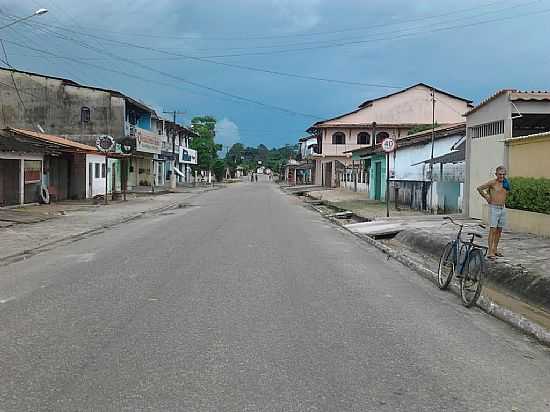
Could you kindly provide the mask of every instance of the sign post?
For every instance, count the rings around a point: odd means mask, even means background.
[[[107,206],[108,202],[107,196],[108,198],[108,152],[112,151],[115,147],[115,142],[113,138],[107,135],[102,135],[104,136],[99,136],[96,140],[96,148],[100,151],[104,153],[105,157],[105,189],[104,204]]]
[[[389,160],[390,156],[390,153],[394,152],[397,146],[396,142],[393,138],[389,138],[384,139],[382,143],[382,148],[386,154],[386,196],[385,194],[386,202],[386,216],[388,217],[390,216],[389,211],[389,186],[390,164]]]

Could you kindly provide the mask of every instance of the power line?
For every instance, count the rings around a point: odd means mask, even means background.
[[[178,76],[159,70],[153,68],[131,59],[123,58],[93,47],[77,40],[69,39],[84,47],[91,49],[101,54],[105,54],[117,59],[145,69],[175,80],[200,88],[220,94],[227,97],[231,97],[237,100],[253,104],[266,108],[283,112],[290,114],[317,119],[322,117],[310,114],[298,112],[293,110],[263,102],[253,99],[241,96],[212,87],[188,80]],[[106,68],[101,66],[80,61],[70,57],[66,57],[66,59],[82,64],[102,70],[141,80],[148,82],[158,82],[153,80],[143,78],[143,77],[113,69]],[[10,40],[4,40],[8,43],[42,53],[51,55],[55,53],[23,45],[20,43]],[[168,86],[174,87],[172,84]]]
[[[473,17],[477,18],[488,15],[498,14],[521,7],[525,7],[543,1],[541,0],[534,0],[532,1],[516,4],[509,7],[478,13],[474,16],[466,16],[458,18],[444,20],[431,23],[427,25],[420,25],[416,27],[407,27],[396,30],[384,31],[372,34],[374,35],[379,35],[403,33],[415,29],[432,28],[438,25],[442,25],[459,22],[465,20],[472,20]],[[361,40],[365,37],[331,39],[310,41],[297,43],[277,44],[241,47],[207,48],[196,48],[195,51],[200,52],[206,52],[220,50],[228,51],[229,50],[246,50],[267,49],[271,49],[317,45],[328,42]],[[371,32],[374,27],[384,27],[393,25],[395,23],[389,23],[387,24],[377,25],[364,28],[365,31]],[[38,22],[33,22],[36,24],[45,24]]]
[[[428,34],[439,32],[476,26],[502,21],[510,20],[528,16],[544,14],[550,12],[550,9],[544,9],[536,11],[499,18],[483,20],[466,24],[443,27],[429,30],[412,32],[401,35],[390,37],[384,37],[361,40],[326,44],[322,45],[303,48],[286,49],[267,52],[259,52],[241,53],[203,56],[201,57],[209,59],[217,58],[238,57],[247,56],[270,55],[289,53],[340,47],[358,45],[375,42],[393,40],[405,38],[417,35]]]
[[[392,85],[349,81],[297,74],[268,69],[221,62],[204,57],[192,56],[151,47],[136,44],[128,42],[115,40],[70,29],[61,27],[61,29],[78,34],[88,36],[93,38],[143,50],[147,50],[172,56],[202,62],[239,69],[265,73],[279,76],[319,81],[357,86],[389,88],[398,89],[402,88],[403,86]],[[393,38],[399,38],[417,34],[422,34],[422,32],[414,32],[395,37]],[[317,46],[314,48],[327,47],[334,47],[344,45],[343,43],[336,45],[325,45]],[[368,39],[359,41],[361,43],[379,40],[387,40],[385,39]],[[449,29],[449,26],[437,29],[433,29],[427,32],[432,32],[444,29]],[[235,55],[213,56],[214,57],[220,57],[239,56],[244,54]],[[541,0],[537,0],[529,3],[522,3],[521,6],[538,2]],[[40,26],[49,26],[42,23],[34,24]],[[286,52],[283,50],[273,51],[273,53]],[[477,24],[483,22],[477,22],[466,25],[467,26]],[[247,53],[243,55],[251,55],[257,53]],[[348,42],[347,44],[354,44],[357,42]],[[515,5],[510,8],[515,8],[519,5]],[[50,32],[60,35],[59,33],[51,31]],[[57,27],[51,25],[48,27]],[[459,26],[451,26],[455,28]],[[296,51],[296,48],[291,51]]]
[[[130,32],[114,31],[107,28],[102,28],[94,27],[93,31],[100,31],[104,33],[118,34],[128,36],[142,37],[164,39],[183,40],[216,41],[240,41],[263,40],[282,38],[305,37],[337,34],[352,31],[369,31],[375,28],[404,24],[444,17],[455,14],[460,14],[489,7],[499,4],[505,3],[509,0],[502,0],[500,1],[495,1],[473,7],[455,10],[443,13],[435,14],[408,19],[394,21],[372,25],[365,27],[366,25],[349,27],[331,31],[325,31],[274,35],[252,34],[242,34],[237,37],[208,37],[193,35],[184,36],[162,35],[139,32]]]
[[[136,44],[128,42],[114,40],[99,36],[91,35],[76,31],[67,29],[65,30],[78,34],[82,34],[87,36],[138,49],[151,51],[175,57],[197,61],[216,65],[244,70],[259,72],[286,77],[320,81],[330,83],[335,83],[355,86],[372,87],[379,88],[400,89],[404,86],[375,83],[368,83],[353,81],[348,81],[321,77],[311,76],[300,74],[284,72],[274,70],[222,62],[201,57],[182,54],[165,50]]]
[[[10,71],[11,77],[16,93],[25,113],[26,113],[26,108],[20,94],[19,88],[18,88],[12,71]],[[9,62],[7,53],[2,39],[0,39],[0,42],[4,56],[5,60],[1,61],[8,66],[13,68]]]

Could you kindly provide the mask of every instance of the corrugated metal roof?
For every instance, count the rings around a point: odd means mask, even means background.
[[[550,92],[546,91],[514,91],[516,92],[511,92],[510,96],[510,100],[515,101],[546,101],[550,100]]]

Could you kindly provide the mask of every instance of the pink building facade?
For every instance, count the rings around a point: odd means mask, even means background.
[[[317,134],[319,142],[318,153],[311,156],[315,161],[315,184],[330,187],[336,187],[340,186],[339,177],[340,173],[344,168],[352,166],[353,161],[349,152],[353,150],[380,144],[384,138],[391,137],[397,140],[406,136],[410,130],[420,125],[431,125],[435,113],[435,122],[440,125],[464,122],[463,114],[471,108],[471,101],[431,87],[422,83],[413,86],[398,92],[364,102],[354,111],[329,119],[315,123],[309,130]],[[433,102],[432,93],[435,98],[435,112],[433,108]]]

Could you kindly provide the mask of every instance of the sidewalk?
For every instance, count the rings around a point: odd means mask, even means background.
[[[369,200],[367,192],[356,192],[340,189],[326,189],[308,192],[311,198],[320,200],[329,205],[340,209],[352,211],[356,215],[365,219],[372,219],[386,216],[386,205],[384,202]],[[391,216],[409,216],[411,215],[422,216],[423,213],[415,210],[401,207],[397,210],[394,204],[390,203],[389,207]]]
[[[108,227],[135,219],[145,213],[156,212],[176,207],[180,204],[203,192],[217,189],[222,186],[209,187],[201,186],[180,188],[174,193],[159,195],[135,196],[126,201],[111,202],[107,205],[94,205],[89,203],[69,202],[38,206],[34,205],[16,209],[0,209],[0,265],[9,263],[15,260],[21,259],[37,250],[42,249],[63,241],[85,235]]]
[[[344,210],[349,210],[367,220],[366,222],[348,224],[344,221],[339,223],[355,234],[364,238],[372,239],[374,243],[387,247],[391,254],[398,255],[422,270],[433,275],[437,271],[439,258],[444,246],[456,236],[458,228],[444,221],[442,215],[429,215],[410,210],[390,211],[390,218],[385,218],[385,204],[365,200],[367,194],[332,190],[325,190],[317,192],[310,192],[310,196],[332,206]],[[483,293],[493,302],[550,330],[550,239],[524,233],[517,233],[504,231],[499,248],[505,256],[493,262],[487,260],[487,283]],[[486,245],[488,233],[488,229],[480,227],[481,221],[454,215],[453,219],[470,226],[463,232],[473,231],[482,235],[483,239],[476,239],[476,243]]]

